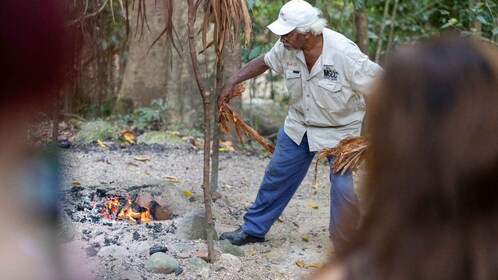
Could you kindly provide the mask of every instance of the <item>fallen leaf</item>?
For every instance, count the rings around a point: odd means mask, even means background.
[[[281,216],[279,216],[278,219],[279,222],[284,222],[284,218]]]
[[[308,236],[306,235],[302,235],[302,240],[306,242],[310,241],[309,240]]]
[[[137,167],[139,167],[137,164],[132,162],[129,162],[126,164],[131,165]]]
[[[230,189],[234,187],[228,184],[225,184],[225,188]]]
[[[181,181],[175,177],[174,176],[166,175],[167,176],[163,176],[163,178],[173,183],[180,183],[185,181]]]
[[[133,144],[135,143],[135,138],[130,136],[130,135],[127,134],[122,137],[126,138],[124,139],[130,143],[134,143]]]
[[[193,194],[188,190],[182,190],[181,192],[187,197],[189,198],[192,197]]]
[[[149,160],[149,159],[141,157],[134,157],[132,158],[138,161],[144,162]]]
[[[248,254],[253,255],[257,254],[257,251],[253,249],[251,249],[247,251]]]
[[[302,268],[305,267],[305,264],[303,260],[299,260],[294,263],[297,265],[297,266]]]
[[[231,141],[221,141],[220,144],[225,148],[222,148],[228,151],[233,151],[235,150]]]
[[[102,139],[98,139],[97,141],[98,145],[102,148],[106,148],[106,145],[100,140]]]
[[[323,267],[323,264],[319,263],[309,263],[308,262],[307,267],[312,267],[317,268],[319,269]]]
[[[317,205],[314,203],[310,201],[306,203],[308,204],[307,205],[314,209],[318,209],[318,205]]]
[[[127,141],[127,142],[132,143],[136,143],[136,138],[137,136],[131,131],[124,129],[117,135],[120,137]]]
[[[81,186],[81,183],[78,181],[74,181],[70,183],[72,184],[70,185],[75,186]]]
[[[320,188],[320,185],[317,183],[313,184],[312,187],[313,189],[317,189]]]

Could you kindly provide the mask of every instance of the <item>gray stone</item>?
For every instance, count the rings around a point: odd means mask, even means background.
[[[237,257],[231,254],[222,254],[216,263],[217,270],[224,269],[225,269],[233,273],[235,273],[239,271],[242,266],[242,261]]]
[[[115,136],[116,134],[115,130],[114,130],[113,126],[103,121],[99,120],[99,121],[85,123],[81,128],[75,138],[76,142],[83,143],[89,143],[97,140]]]
[[[204,278],[208,278],[209,276],[209,264],[205,261],[197,257],[191,257],[189,261],[194,267],[198,275],[203,277]]]
[[[182,216],[191,208],[190,204],[188,200],[176,186],[172,182],[165,181],[162,185],[155,187],[150,188],[149,191],[152,195],[149,199],[145,195],[139,194],[140,203],[146,205],[150,200],[154,200],[158,204],[156,210],[156,219],[161,220],[169,220],[176,216]]]
[[[204,210],[193,210],[184,216],[182,220],[178,223],[178,236],[183,239],[194,240],[198,239],[207,240],[206,222]],[[218,238],[216,230],[213,227],[213,240],[217,240]]]
[[[63,243],[69,242],[73,240],[75,235],[75,229],[74,225],[69,217],[65,211],[61,211],[60,220],[58,221],[57,234],[59,240]]]
[[[100,250],[97,255],[101,257],[104,257],[111,256],[115,258],[122,258],[128,256],[128,251],[124,248],[121,246],[116,245],[112,245],[110,246],[106,246],[100,249]]]
[[[219,241],[221,248],[222,252],[225,253],[230,254],[234,256],[239,256],[237,257],[245,256],[245,253],[240,247],[232,245],[229,240],[223,240]]]
[[[140,243],[139,241],[137,245],[136,243],[135,251],[137,255],[143,255],[141,256],[149,255],[149,250],[150,246],[148,242],[146,241],[141,241]]]
[[[177,261],[172,257],[164,253],[160,252],[152,255],[150,257],[145,263],[145,270],[149,272],[156,273],[169,274],[175,272],[175,269],[179,266]]]

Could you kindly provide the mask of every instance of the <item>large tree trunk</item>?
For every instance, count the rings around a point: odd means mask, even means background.
[[[118,95],[114,113],[131,113],[138,106],[148,106],[153,99],[164,99],[170,106],[165,117],[166,125],[179,125],[186,129],[201,129],[203,117],[202,110],[202,100],[198,97],[195,79],[193,79],[191,62],[184,44],[188,38],[186,22],[187,18],[187,3],[183,0],[173,0],[174,10],[172,19],[178,39],[177,43],[178,51],[166,45],[165,34],[151,47],[153,43],[161,33],[166,25],[165,18],[165,10],[163,1],[146,1],[147,20],[150,32],[146,25],[140,40],[140,28],[137,29],[137,10],[130,11],[131,38],[130,36],[128,61],[124,71],[123,84]],[[157,2],[157,7],[153,3]]]
[[[162,1],[145,1],[146,15],[147,24],[142,29],[137,15],[138,5],[130,9],[129,15],[130,25],[129,50],[127,62],[124,72],[123,81],[122,85],[117,97],[117,102],[113,112],[120,114],[131,112],[136,105],[149,105],[150,100],[163,97],[166,87],[166,74],[169,69],[168,60],[168,52],[165,51],[165,40],[160,40],[149,50],[153,42],[160,34],[166,24],[164,9]]]

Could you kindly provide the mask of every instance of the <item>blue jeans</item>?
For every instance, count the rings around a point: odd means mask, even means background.
[[[244,224],[242,225],[244,232],[257,237],[264,237],[281,214],[303,180],[316,153],[309,151],[308,140],[305,134],[300,144],[296,145],[285,133],[282,126],[278,133],[275,150],[267,167],[255,201],[244,216]],[[338,173],[334,174],[331,170],[330,174],[331,188],[331,200],[329,230],[336,250],[341,250],[343,245],[350,241],[349,236],[356,230],[360,216],[358,199],[354,191],[352,174],[349,170],[342,176]],[[330,163],[333,159],[328,158]],[[341,215],[345,219],[340,219]]]

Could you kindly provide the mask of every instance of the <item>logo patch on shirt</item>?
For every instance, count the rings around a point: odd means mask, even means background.
[[[290,68],[297,68],[298,65],[297,61],[290,60],[288,61],[287,62],[287,67]]]
[[[335,81],[337,81],[339,74],[338,72],[333,65],[324,65],[323,70],[324,68],[324,78],[327,79]]]

